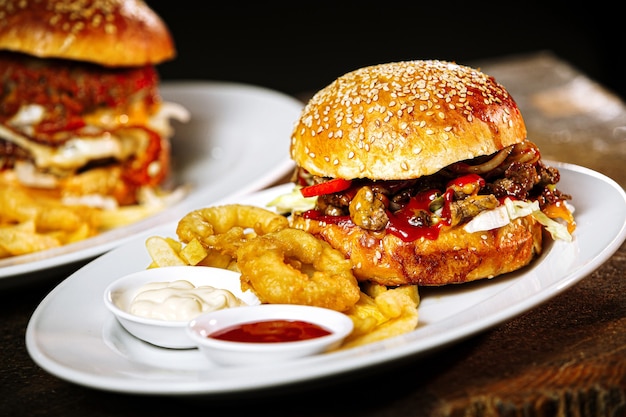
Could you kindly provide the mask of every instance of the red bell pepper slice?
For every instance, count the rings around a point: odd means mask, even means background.
[[[339,178],[335,178],[328,181],[308,186],[301,189],[301,194],[305,197],[311,197],[329,194],[338,192],[343,191],[349,188],[352,181],[350,180]]]

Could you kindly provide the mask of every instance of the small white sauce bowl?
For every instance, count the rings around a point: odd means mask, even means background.
[[[264,304],[254,306],[203,313],[189,322],[187,330],[190,337],[205,356],[212,362],[220,365],[231,366],[242,366],[258,364],[263,364],[294,359],[326,352],[340,346],[342,342],[353,330],[353,322],[347,315],[330,309],[301,305],[279,304]],[[331,334],[320,337],[299,341],[264,343],[236,342],[216,339],[208,336],[220,330],[243,323],[258,322],[267,320],[295,320],[309,322],[330,330]]]
[[[189,336],[186,330],[189,320],[171,321],[142,317],[129,313],[131,303],[143,285],[154,282],[169,282],[179,280],[186,280],[198,287],[207,285],[216,288],[228,290],[249,305],[256,305],[261,304],[256,295],[250,291],[242,292],[240,288],[240,274],[233,271],[218,268],[198,266],[172,266],[144,270],[121,277],[107,286],[104,293],[104,302],[107,308],[114,314],[121,325],[130,333],[140,339],[157,346],[175,349],[186,349],[195,348],[196,344]],[[228,309],[235,309],[243,307],[236,307]]]

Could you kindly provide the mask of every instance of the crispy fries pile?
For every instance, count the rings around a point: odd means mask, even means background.
[[[57,247],[84,239],[97,233],[99,226],[99,220],[94,210],[83,206],[63,206],[57,203],[52,199],[48,199],[43,196],[36,198],[19,189],[0,188],[0,258],[21,255]]]
[[[361,292],[359,301],[349,310],[345,312],[352,320],[354,324],[354,330],[341,347],[341,349],[356,347],[406,333],[416,329],[418,322],[418,308],[420,301],[417,285],[408,285],[392,288],[372,283],[360,283]],[[146,248],[151,260],[149,268],[186,265],[197,266],[210,266],[238,271],[236,260],[211,248],[207,248],[197,239],[191,239],[186,245],[175,238],[156,236],[151,236],[146,241]],[[247,239],[255,238],[253,232]]]
[[[354,307],[346,313],[353,320],[354,330],[344,343],[341,348],[349,348],[378,341],[409,332],[415,329],[418,323],[418,307],[420,299],[417,285],[404,285],[399,287],[389,288],[385,286],[373,283],[361,283],[361,298]]]
[[[105,209],[84,205],[65,205],[56,198],[47,196],[43,193],[35,196],[19,188],[0,185],[0,259],[28,254],[58,247],[83,240],[108,230],[135,222],[154,214],[173,202],[181,198],[185,191],[176,191],[163,197],[153,195],[147,198],[146,202],[138,205]]]

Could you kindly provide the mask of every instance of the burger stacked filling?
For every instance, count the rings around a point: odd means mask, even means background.
[[[64,181],[63,187],[68,193],[85,194],[109,194],[108,187],[94,184],[91,192],[88,183],[101,182],[86,179],[73,188],[71,182],[75,176],[99,168],[113,167],[120,172],[116,175],[123,187],[120,192],[112,193],[121,205],[136,203],[136,191],[142,187],[154,187],[163,183],[170,171],[169,164],[169,125],[158,120],[172,115],[181,120],[187,119],[186,111],[161,102],[158,90],[159,78],[153,65],[110,68],[85,62],[59,59],[42,59],[23,54],[4,51],[0,54],[0,172],[13,171],[22,184],[43,189],[59,187],[60,182]]]
[[[155,112],[158,78],[153,66],[133,68],[107,69],[101,66],[72,61],[33,58],[25,55],[3,52],[0,56],[0,120],[3,129],[25,139],[8,141],[9,133],[0,138],[0,168],[14,168],[16,161],[30,160],[46,170],[61,174],[70,174],[94,164],[104,164],[111,158],[126,159],[133,155],[136,144],[125,151],[111,146],[105,147],[103,141],[99,141],[99,149],[92,149],[92,154],[87,158],[69,141],[76,138],[100,140],[110,131],[136,125],[145,125],[148,115]],[[49,148],[49,153],[58,153],[45,161],[36,161],[38,147],[28,148],[30,141]],[[163,180],[162,176],[151,177],[145,176],[138,181],[157,184]],[[158,134],[149,138],[156,141],[156,147],[160,147]]]
[[[540,211],[547,213],[549,218],[565,218],[569,232],[574,230],[574,222],[571,213],[563,204],[572,197],[555,188],[560,179],[558,168],[546,166],[542,161],[538,148],[529,140],[501,149],[492,155],[455,163],[432,175],[409,180],[378,181],[367,179],[344,180],[310,176],[302,167],[297,170],[298,183],[303,187],[302,194],[308,197],[317,196],[315,208],[301,213],[301,217],[331,224],[354,225],[373,232],[387,231],[408,242],[419,238],[436,239],[442,227],[452,227],[466,223],[482,213],[504,205],[507,199],[511,201],[536,202]]]
[[[0,52],[0,123],[21,133],[30,135],[34,141],[51,144],[61,144],[77,134],[90,134],[88,115],[103,109],[108,109],[116,114],[132,114],[140,110],[153,108],[158,100],[158,77],[154,66],[130,67],[113,69],[78,61],[47,59],[40,59],[17,53]],[[40,107],[39,117],[32,124],[28,131],[23,125],[10,122],[25,105]],[[108,120],[108,125],[112,127],[125,124],[123,120]]]

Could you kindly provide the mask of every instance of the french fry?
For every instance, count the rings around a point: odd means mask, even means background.
[[[208,254],[207,250],[204,247],[199,241],[198,239],[194,238],[187,245],[181,249],[179,254],[181,258],[185,261],[190,265],[196,265],[202,261]]]
[[[0,221],[9,222],[18,222],[20,223],[35,219],[39,210],[37,208],[33,203],[33,200],[27,194],[20,190],[13,190],[8,187],[0,187]]]
[[[62,199],[54,193],[43,190],[29,190],[17,184],[15,180],[6,176],[0,176],[0,258],[22,255],[76,242],[89,238],[107,230],[133,223],[151,215],[178,201],[188,193],[188,187],[180,187],[170,192],[158,192],[154,190],[146,190],[140,193],[140,203],[132,206],[110,208],[106,209],[85,204],[85,200],[66,197]]]
[[[66,244],[82,240],[97,233],[97,226],[93,224],[91,216],[93,209],[82,207],[66,207],[56,201],[44,197],[34,198],[21,190],[4,187],[0,189],[0,245],[3,249],[0,253],[0,257],[17,256],[53,248]]]
[[[207,266],[214,267],[231,270],[239,272],[236,262],[230,255],[221,252],[217,250],[212,248],[207,248],[207,256],[196,265],[203,266]]]
[[[378,341],[409,332],[415,329],[418,323],[418,314],[419,296],[417,286],[409,285],[391,289],[375,284],[367,284],[362,287],[364,291],[359,302],[347,313],[352,319],[355,327],[353,331],[341,347],[342,349],[354,347]]]
[[[100,228],[104,230],[108,230],[127,225],[138,221],[156,213],[162,209],[162,207],[144,206],[136,206],[122,207],[111,210],[102,210],[98,212],[97,217]]]
[[[9,251],[2,246],[1,247],[1,242],[0,244],[0,259],[8,257],[13,256]]]
[[[169,238],[165,238],[157,236],[151,236],[146,241],[146,247],[149,254],[153,261],[158,267],[171,266],[179,266],[188,265],[178,254],[181,248],[181,243]]]
[[[96,229],[98,226],[91,214],[95,209],[83,206],[63,206],[56,204],[39,204],[39,209],[35,218],[36,226],[38,230],[47,231],[55,231],[59,230],[66,231],[74,231],[79,229],[86,224]]]
[[[61,246],[61,242],[57,239],[51,236],[36,233],[34,223],[31,221],[12,226],[0,228],[0,254],[9,254],[5,256],[13,256],[22,255],[42,250],[49,249],[56,247]]]

